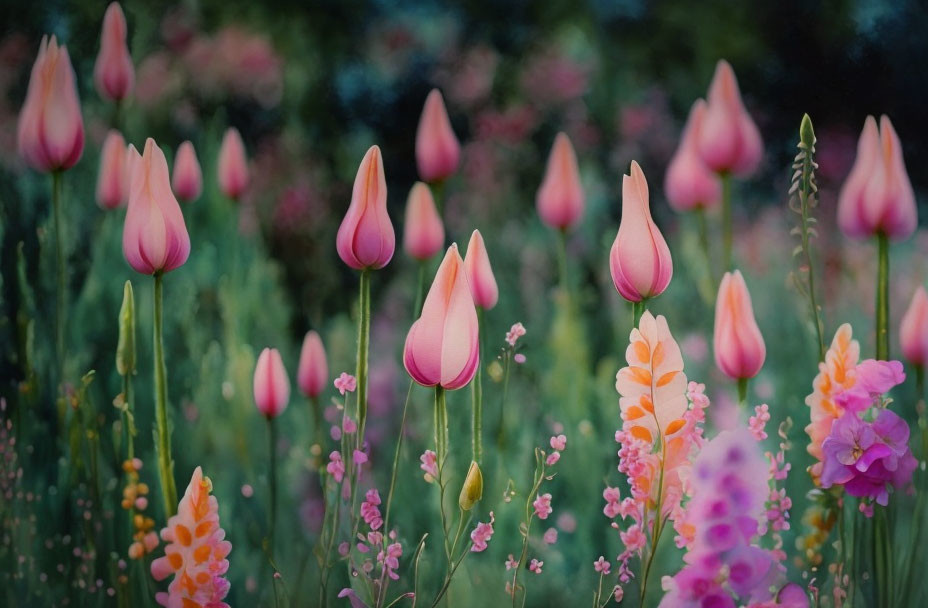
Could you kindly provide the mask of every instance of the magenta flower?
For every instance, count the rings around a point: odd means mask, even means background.
[[[560,452],[555,451],[548,455],[545,462],[547,466],[553,466],[559,461],[561,456]]]
[[[383,521],[379,507],[381,500],[378,490],[375,488],[368,490],[365,496],[365,501],[361,504],[360,513],[365,523],[369,525],[372,530],[376,531],[383,525]]]
[[[558,451],[562,451],[566,449],[567,437],[563,434],[555,436],[550,437],[550,447]]]
[[[544,562],[539,560],[535,558],[532,558],[529,565],[529,570],[536,574],[542,574],[542,567]]]
[[[472,541],[471,552],[481,552],[487,549],[488,543],[494,532],[493,525],[495,521],[494,513],[490,511],[490,522],[479,522],[475,528],[471,533],[470,537]]]
[[[337,483],[341,483],[345,472],[345,466],[341,454],[337,451],[330,452],[330,461],[326,467],[327,472],[334,478]]]
[[[611,565],[609,561],[605,560],[602,554],[593,564],[595,572],[605,575],[609,575],[610,573]]]
[[[546,519],[553,512],[553,508],[551,506],[552,495],[549,493],[544,493],[546,494],[539,495],[533,503],[534,513],[542,520]]]
[[[355,377],[345,372],[342,372],[339,377],[335,379],[334,384],[335,388],[339,391],[341,395],[345,395],[346,392],[355,392],[357,385],[357,381]]]
[[[882,395],[905,380],[902,364],[898,361],[882,361],[869,359],[859,363],[855,369],[856,381],[853,386],[835,397],[835,402],[849,412],[861,412],[878,402]]]

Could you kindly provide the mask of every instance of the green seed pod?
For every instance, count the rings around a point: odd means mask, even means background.
[[[471,510],[475,504],[481,500],[483,491],[483,479],[481,470],[478,464],[472,461],[470,467],[459,496],[459,505],[463,511],[467,511]]]
[[[119,333],[116,357],[116,366],[118,373],[122,376],[135,373],[136,359],[135,318],[134,296],[131,281],[126,281],[124,288],[124,296],[119,315]]]

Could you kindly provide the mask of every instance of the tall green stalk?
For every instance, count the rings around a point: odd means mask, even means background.
[[[482,357],[482,339],[484,332],[484,308],[477,306],[478,326],[478,361],[476,373],[473,381],[471,385],[472,393],[472,455],[473,459],[478,465],[482,463],[482,368],[483,364]]]
[[[558,264],[560,285],[568,304],[569,310],[571,299],[570,294],[567,257],[566,230],[562,229],[557,231],[558,237],[557,239],[558,243],[557,251],[558,255]]]
[[[363,445],[367,412],[367,386],[370,321],[370,269],[365,269],[361,271],[360,284],[357,365],[356,377],[357,381],[358,419],[357,450],[363,449]]]
[[[876,300],[876,359],[887,361],[889,357],[889,245],[888,237],[882,233],[878,235],[878,278]]]
[[[738,389],[738,402],[739,406],[744,406],[747,402],[748,386],[749,378],[739,378],[737,383]]]
[[[57,287],[56,300],[56,359],[59,382],[63,381],[64,372],[63,368],[65,352],[65,314],[66,278],[67,270],[65,266],[63,243],[61,211],[62,185],[62,171],[53,171],[52,176],[52,199],[55,234]]]
[[[173,473],[174,464],[172,457],[170,432],[167,414],[167,400],[166,369],[164,357],[163,338],[163,273],[159,271],[154,274],[154,318],[153,327],[155,394],[156,421],[158,444],[158,467],[166,518],[176,514],[177,502],[177,493]]]
[[[888,507],[877,506],[874,515],[875,522],[874,557],[878,602],[879,608],[892,608],[896,606],[894,602],[894,594],[896,585],[901,583],[893,579],[893,564],[894,556],[892,552],[892,539],[887,514]]]
[[[444,474],[444,468],[446,463],[448,444],[448,425],[445,389],[440,385],[435,385],[434,428],[434,438],[436,446],[436,456],[438,473],[439,497],[439,507],[446,559],[450,568],[452,564],[451,548],[448,535],[449,531],[444,506],[444,494],[447,480]]]
[[[713,282],[716,275],[713,266],[710,245],[708,225],[705,208],[700,206],[695,211],[697,222],[699,245],[704,257],[705,267],[705,274],[699,282],[699,288],[703,298],[710,307],[713,303],[715,294],[715,289]]]
[[[268,426],[269,450],[270,464],[269,475],[270,507],[268,517],[268,553],[273,559],[274,553],[274,543],[276,528],[277,500],[277,430],[273,417],[267,417]]]
[[[633,320],[633,328],[637,328],[639,325],[642,316],[646,308],[647,299],[645,298],[638,302],[632,302]]]
[[[725,172],[720,175],[722,190],[722,221],[723,243],[723,254],[722,271],[723,273],[731,270],[732,264],[733,235],[733,223],[732,204],[731,197],[732,179],[729,173]]]

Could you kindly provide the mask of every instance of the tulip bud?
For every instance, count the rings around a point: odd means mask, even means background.
[[[328,369],[325,349],[319,334],[311,329],[305,336],[302,346],[298,367],[297,379],[300,390],[308,397],[315,398],[323,391],[328,381]]]
[[[129,95],[134,85],[134,69],[126,41],[127,33],[127,26],[125,16],[118,2],[111,2],[105,13],[101,36],[101,47],[94,68],[94,79],[97,89],[101,96],[112,101],[120,101]]]
[[[261,353],[257,362],[254,375],[254,397],[257,408],[268,419],[275,418],[285,410],[288,404],[290,389],[289,380],[278,349],[265,348]]]
[[[124,285],[124,296],[119,315],[119,329],[116,359],[116,367],[119,375],[124,376],[135,373],[136,361],[135,322],[134,294],[131,282],[127,280]]]
[[[714,335],[714,350],[716,365],[725,374],[733,379],[745,379],[754,377],[762,369],[766,354],[765,343],[755,319],[749,291],[739,270],[732,272],[726,272],[721,282],[716,303]]]
[[[464,511],[469,511],[482,499],[483,487],[483,479],[481,470],[477,462],[472,461],[459,496],[459,506]]]
[[[177,201],[171,189],[166,157],[153,139],[148,138],[141,159],[131,145],[129,167],[132,175],[129,199],[123,234],[123,250],[125,258],[136,271],[147,275],[170,271],[184,264],[189,256],[190,242],[184,219]]]
[[[474,230],[469,242],[464,260],[464,266],[475,305],[485,310],[493,309],[498,300],[498,288],[483,238],[479,230]]]
[[[84,130],[74,73],[66,47],[58,45],[55,37],[43,37],[38,55],[31,73],[28,90],[19,118],[17,137],[19,153],[28,165],[37,170],[47,172],[69,169],[81,158],[84,142]]]
[[[127,195],[127,203],[130,194],[134,172],[141,162],[141,156],[133,144],[129,144],[126,149],[126,154],[125,161],[127,184],[128,188]]]
[[[110,130],[105,138],[102,149],[96,191],[96,198],[99,205],[105,209],[114,209],[126,203],[128,198],[129,180],[127,166],[126,146],[122,135],[117,130]]]
[[[451,126],[441,93],[438,89],[433,89],[427,97],[417,129],[415,152],[420,179],[427,182],[435,182],[445,179],[455,172],[459,164],[460,146]]]
[[[220,190],[224,195],[233,200],[238,200],[247,188],[249,183],[249,172],[245,149],[241,136],[236,128],[230,126],[225,133],[221,145],[218,160],[218,181]]]
[[[901,143],[888,117],[884,115],[880,120],[879,130],[875,119],[868,115],[858,143],[856,160],[839,194],[838,207],[838,223],[842,231],[849,237],[861,238],[882,234],[896,240],[905,239],[913,233],[917,225],[917,212],[914,194],[904,163]]]
[[[411,325],[404,347],[404,365],[407,371],[416,382],[424,386],[440,385],[446,389],[452,390],[465,386],[475,375],[479,362],[477,314],[461,257],[456,244],[452,244],[440,266],[425,300],[420,318]]]
[[[648,186],[642,170],[636,161],[632,161],[630,175],[623,176],[622,207],[620,226],[610,253],[610,268],[615,287],[623,298],[631,302],[637,302],[662,294],[672,278],[673,267],[669,248],[650,214]]]
[[[407,202],[404,231],[404,248],[411,257],[417,260],[423,261],[432,257],[443,248],[445,235],[443,225],[435,204],[431,191],[427,185],[418,181],[411,190]]]
[[[701,99],[696,101],[691,109],[676,152],[671,160],[665,175],[664,190],[671,207],[682,212],[700,208],[709,208],[715,206],[721,199],[721,185],[717,175],[704,163],[698,152],[698,141],[700,130],[706,114],[706,102]]]
[[[576,155],[569,139],[565,133],[558,133],[548,159],[545,176],[536,196],[536,205],[539,215],[544,223],[553,228],[567,230],[577,223],[583,214],[584,206],[584,193],[582,188]]]
[[[910,305],[902,319],[900,327],[900,344],[903,354],[908,361],[914,365],[924,367],[928,361],[928,294],[923,286],[918,286]]]
[[[379,147],[375,145],[368,150],[361,162],[354,183],[351,202],[337,233],[336,245],[339,256],[349,266],[358,270],[367,268],[380,269],[391,260],[395,249],[395,235],[387,210],[387,191],[382,157]]]
[[[202,191],[202,174],[195,150],[191,142],[185,140],[179,147],[175,157],[172,178],[172,187],[177,197],[184,201],[192,201],[197,199]]]
[[[759,131],[744,106],[734,72],[729,63],[721,59],[717,64],[715,73],[709,90],[707,110],[699,131],[698,142],[698,151],[704,163],[712,170],[718,173],[731,173],[741,176],[751,175],[757,168],[763,156],[763,145]]]

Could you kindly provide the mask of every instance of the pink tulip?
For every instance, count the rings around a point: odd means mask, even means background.
[[[290,389],[289,380],[278,349],[265,348],[260,354],[255,369],[253,386],[256,405],[259,411],[268,419],[275,418],[285,410],[288,404]]]
[[[368,150],[359,167],[355,180],[350,205],[337,233],[336,245],[339,256],[349,266],[358,270],[368,268],[379,269],[386,265],[392,258],[395,248],[395,235],[387,210],[387,191],[382,157],[379,147],[375,145]]]
[[[475,305],[487,310],[492,309],[498,301],[498,287],[491,266],[484,240],[479,230],[474,230],[469,241],[464,261],[464,266]]]
[[[545,175],[536,197],[536,205],[539,215],[544,223],[553,228],[567,230],[577,223],[583,214],[584,206],[584,193],[582,188],[576,155],[569,139],[565,133],[558,133],[548,159]]]
[[[729,63],[721,59],[717,64],[716,69],[709,91],[707,108],[698,136],[698,151],[704,163],[712,170],[719,173],[731,173],[741,176],[751,175],[757,168],[763,156],[763,145],[759,131],[744,107],[734,72]]]
[[[130,94],[134,84],[134,70],[131,57],[126,43],[127,27],[125,16],[118,2],[112,2],[107,9],[104,17],[101,38],[101,47],[94,68],[94,79],[97,89],[101,96],[112,101],[119,101],[124,99]]]
[[[324,389],[328,381],[328,370],[326,354],[321,338],[316,331],[310,330],[305,336],[302,346],[298,367],[297,379],[300,390],[308,397],[317,397]]]
[[[750,295],[740,270],[724,274],[720,285],[716,303],[714,335],[714,351],[716,364],[721,371],[733,379],[745,379],[754,377],[760,370],[765,360],[766,351],[764,341],[754,316]]]
[[[218,181],[221,192],[232,200],[238,200],[247,188],[249,183],[249,172],[245,149],[241,136],[236,128],[230,126],[225,133],[221,144],[218,161]]]
[[[186,262],[190,251],[190,240],[179,205],[171,190],[169,174],[165,155],[152,138],[148,138],[141,159],[131,160],[139,155],[131,145],[129,164],[131,175],[130,192],[123,234],[123,252],[128,263],[138,272],[149,275],[173,270]]]
[[[19,153],[29,166],[40,171],[48,172],[69,169],[81,158],[84,142],[84,131],[74,72],[65,45],[59,47],[54,36],[50,38],[43,36],[38,55],[31,73],[27,94],[19,118],[17,138]]]
[[[123,136],[117,130],[110,130],[105,138],[102,149],[96,191],[96,200],[103,209],[114,209],[126,203],[128,198],[128,192],[129,180],[127,164],[127,150]]]
[[[610,270],[616,288],[622,297],[631,302],[637,302],[662,294],[672,278],[673,266],[670,251],[662,235],[653,220],[650,212],[648,186],[644,175],[637,161],[632,161],[630,175],[623,176],[622,200],[622,212],[620,226],[610,254]]]
[[[435,204],[431,191],[427,185],[418,181],[411,190],[407,202],[404,231],[404,248],[411,257],[417,260],[423,261],[432,257],[443,248],[445,236],[443,225]]]
[[[919,286],[914,295],[910,305],[902,319],[900,327],[900,343],[903,354],[908,361],[917,366],[925,366],[928,361],[928,294],[923,286]]]
[[[477,314],[464,267],[464,263],[459,254],[456,244],[452,244],[440,266],[424,303],[421,316],[410,328],[404,347],[404,364],[407,371],[414,380],[424,386],[440,385],[446,389],[452,390],[465,386],[475,375],[479,362]]]
[[[182,201],[191,201],[196,200],[202,192],[202,174],[195,150],[191,142],[185,140],[179,147],[175,157],[172,178],[172,186],[175,193]]]
[[[839,194],[838,209],[838,222],[841,229],[847,236],[860,238],[883,234],[897,240],[909,237],[917,227],[917,213],[914,194],[904,163],[901,143],[888,117],[883,115],[878,130],[875,118],[868,115],[858,143],[856,160]]]
[[[721,185],[717,176],[703,161],[698,152],[698,144],[699,134],[706,115],[707,105],[704,100],[700,99],[693,104],[684,128],[679,145],[667,169],[664,187],[666,196],[671,206],[678,211],[684,212],[700,208],[709,208],[715,206],[721,199]]]
[[[129,144],[126,149],[125,165],[126,169],[127,187],[127,203],[130,193],[134,172],[141,162],[141,156],[133,144]]]
[[[451,126],[441,93],[438,89],[433,89],[427,97],[417,129],[415,151],[419,176],[423,181],[432,182],[443,180],[453,174],[458,167],[460,155],[460,146]]]

